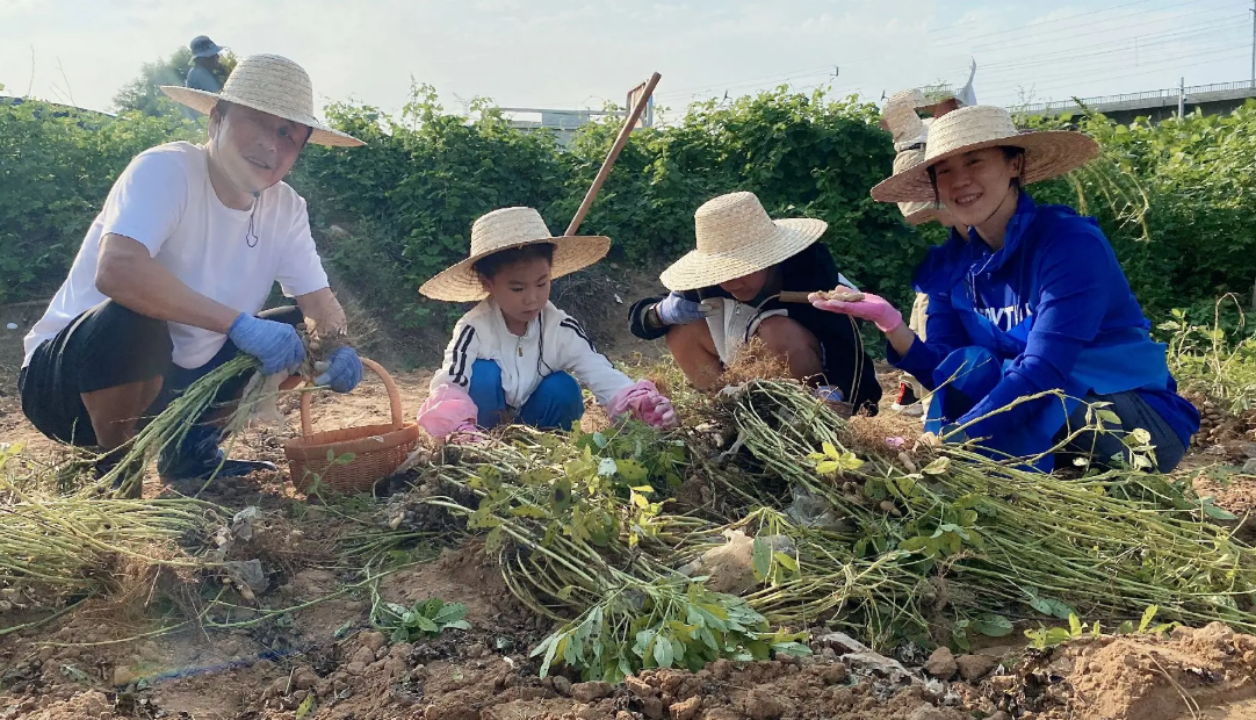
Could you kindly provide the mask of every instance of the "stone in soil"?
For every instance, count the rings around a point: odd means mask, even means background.
[[[959,669],[955,657],[948,647],[942,646],[932,653],[925,665],[925,672],[937,679],[946,680],[953,676]]]
[[[955,662],[963,679],[970,682],[982,678],[996,668],[999,662],[994,658],[983,655],[965,655],[956,659]]]

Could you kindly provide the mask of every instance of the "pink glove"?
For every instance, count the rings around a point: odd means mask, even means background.
[[[854,317],[873,322],[882,333],[889,333],[895,330],[903,324],[902,314],[886,300],[874,294],[864,292],[864,297],[861,301],[849,302],[822,299],[819,295],[813,293],[808,297],[813,307],[825,311],[849,315]]]
[[[626,413],[630,413],[635,417],[654,427],[663,428],[671,428],[678,425],[674,410],[669,400],[658,392],[654,384],[647,380],[642,380],[616,394],[608,406],[608,413],[612,419],[617,419]]]
[[[447,383],[439,386],[424,403],[418,413],[417,422],[432,436],[439,439],[445,439],[454,433],[476,433],[475,421],[479,410],[464,389]]]

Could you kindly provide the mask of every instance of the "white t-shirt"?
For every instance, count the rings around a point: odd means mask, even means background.
[[[41,343],[55,336],[79,315],[107,299],[94,285],[101,238],[110,233],[132,238],[144,245],[158,262],[195,291],[243,313],[257,314],[262,308],[276,280],[286,295],[294,298],[329,286],[311,234],[305,200],[284,182],[264,190],[255,201],[253,210],[235,210],[224,205],[210,185],[205,147],[179,141],[157,147],[137,155],[115,182],[103,207],[88,232],[66,279],[44,314],[25,339],[25,366]],[[197,368],[209,361],[225,344],[226,335],[190,326],[170,322],[174,362],[182,368]]]

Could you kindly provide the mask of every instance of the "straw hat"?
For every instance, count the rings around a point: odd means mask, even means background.
[[[659,279],[669,290],[684,291],[712,286],[766,269],[784,261],[813,244],[826,230],[827,222],[816,219],[796,219],[772,220],[763,208],[758,198],[751,192],[738,192],[714,198],[701,206],[695,213],[697,247],[664,271]]]
[[[926,127],[917,113],[917,107],[926,102],[924,94],[918,89],[899,91],[888,99],[883,109],[880,126],[892,134],[896,150],[902,150],[910,146],[925,143]]]
[[[555,245],[551,275],[554,279],[572,273],[596,263],[608,253],[611,240],[604,236],[574,236],[554,237],[537,210],[531,208],[513,207],[496,210],[477,219],[472,227],[470,256],[427,281],[420,289],[420,293],[432,299],[455,302],[469,302],[482,300],[488,296],[473,266],[477,261],[500,251],[540,243],[551,243]]]
[[[934,199],[935,194],[926,169],[942,160],[971,151],[987,148],[1008,146],[1022,148],[1025,154],[1021,184],[1026,185],[1062,175],[1085,164],[1098,155],[1099,147],[1095,141],[1082,133],[1066,131],[1033,131],[1019,132],[1006,109],[988,106],[973,106],[956,110],[935,121],[929,129],[927,146],[924,160],[906,170],[896,173],[872,189],[872,198],[884,202],[927,201]]]
[[[207,115],[220,100],[244,106],[311,127],[313,131],[308,142],[329,146],[360,146],[366,144],[344,133],[331,129],[315,118],[312,83],[306,71],[293,61],[280,56],[263,54],[246,57],[239,62],[219,94],[178,86],[161,86],[162,92],[177,102]]]
[[[931,221],[939,219],[939,208],[934,200],[928,201],[917,201],[899,202],[898,206],[906,221],[913,226],[921,225]],[[926,152],[924,147],[916,147],[911,149],[903,150],[897,153],[893,166],[895,174],[901,173],[914,167],[923,161]],[[922,123],[922,127],[927,128],[927,123]]]

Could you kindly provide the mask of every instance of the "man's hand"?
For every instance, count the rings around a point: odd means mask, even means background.
[[[326,363],[317,363],[316,368],[322,373],[313,381],[317,385],[324,385],[339,393],[347,393],[352,391],[360,382],[363,376],[363,366],[359,356],[353,348],[343,346],[333,351]]]
[[[261,319],[242,312],[231,325],[227,336],[242,351],[257,358],[262,364],[263,374],[269,375],[284,371],[292,373],[298,370],[305,357],[304,345],[295,328],[284,323]]]

